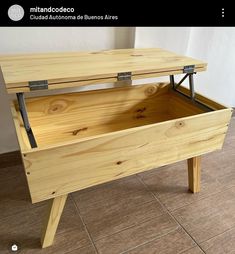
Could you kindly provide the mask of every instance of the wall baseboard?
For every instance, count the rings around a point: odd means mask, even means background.
[[[11,152],[0,154],[0,168],[9,167],[18,165],[22,164],[22,161],[20,151],[14,151],[12,152]]]

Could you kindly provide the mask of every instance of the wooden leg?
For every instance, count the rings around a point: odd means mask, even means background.
[[[189,189],[194,193],[200,192],[200,187],[201,169],[201,157],[199,156],[197,157],[195,157],[188,159],[188,181]]]
[[[60,220],[61,215],[63,211],[64,206],[68,195],[66,194],[67,195],[60,196],[53,199],[49,200],[49,205],[46,217],[45,225],[44,223],[43,227],[41,240],[42,248],[44,248],[50,246],[53,244],[54,237]]]

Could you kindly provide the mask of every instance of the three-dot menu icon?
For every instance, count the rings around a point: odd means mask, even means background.
[[[224,18],[224,8],[222,8],[222,18]]]

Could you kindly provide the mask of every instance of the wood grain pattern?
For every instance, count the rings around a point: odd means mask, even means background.
[[[23,124],[21,116],[19,111],[16,110],[16,107],[14,103],[12,101],[11,106],[11,111],[15,128],[18,141],[21,151],[26,150],[30,150],[31,147],[28,139],[26,131]]]
[[[64,195],[60,196],[50,200],[48,204],[48,208],[47,213],[45,219],[45,223],[43,226],[41,240],[42,248],[45,248],[51,246],[53,243],[54,237],[62,214],[67,198],[68,195]]]
[[[167,111],[169,98],[168,93],[168,84],[152,84],[140,86],[135,86],[100,90],[67,94],[52,96],[40,97],[32,99],[27,99],[27,105],[29,118],[39,147],[64,141],[77,140],[82,138],[120,130],[168,120],[172,118]]]
[[[196,156],[198,157],[195,157],[188,159],[187,164],[188,162],[188,180],[189,190],[194,193],[200,192],[200,188],[201,170],[201,156]]]
[[[221,104],[222,103],[217,102],[214,100],[204,96],[199,93],[196,93],[195,95],[195,99],[206,105],[215,110],[223,109],[227,107],[226,106]],[[187,95],[190,95],[190,91],[186,88],[182,86],[176,89],[182,92]],[[230,108],[231,110],[233,109],[231,108]]]
[[[133,79],[137,79],[155,76],[163,76],[175,72],[182,73],[185,65],[195,65],[195,72],[203,71],[207,68],[204,62],[187,57],[178,55],[174,53],[161,49],[152,48],[154,49],[129,49],[111,50],[96,52],[81,52],[59,53],[15,55],[5,55],[0,56],[0,64],[2,68],[8,92],[12,89],[19,92],[27,90],[29,81],[44,80],[48,80],[50,89],[54,89],[68,86],[64,83],[68,81],[70,86],[76,86],[88,84],[90,82],[93,84],[117,81],[117,74],[121,72],[132,72]]]
[[[167,164],[197,156],[221,148],[223,143],[231,113],[230,109],[219,110],[219,111],[202,114],[145,126],[138,127],[102,135],[61,146],[44,149],[37,148],[25,153],[24,162],[32,200],[33,203],[48,199],[95,185],[130,175]]]
[[[66,82],[52,83],[48,86],[48,90],[60,89],[67,88],[78,87],[97,84],[111,83],[115,83],[119,84],[123,81],[118,81],[116,76],[113,78],[92,79],[90,80],[72,81]],[[132,76],[132,80],[145,79],[156,77],[168,76],[171,75],[182,74],[182,68],[181,70],[173,71],[164,71],[152,73],[140,74]],[[7,89],[8,93],[12,94],[22,92],[30,92],[29,86],[28,85],[24,86],[18,84],[16,87],[12,85]],[[204,71],[206,70],[206,67],[195,68],[197,72]]]
[[[144,85],[100,90],[67,94],[40,97],[26,100],[27,104],[29,119],[39,146],[41,147],[67,141],[75,141],[83,138],[126,129],[165,121],[182,117],[203,113],[204,112],[185,100],[169,92],[169,87],[167,83],[154,83]]]
[[[174,93],[171,94],[171,90],[170,92],[170,101],[168,106],[168,110],[173,117],[174,119],[183,117],[190,116],[203,113],[205,112],[202,109],[198,108],[190,102],[187,100],[178,96],[178,94]]]
[[[125,87],[61,95],[33,98],[26,101],[30,119],[39,147],[31,150],[27,147],[22,149],[26,175],[28,182],[32,201],[37,202],[52,198],[94,185],[123,177],[177,161],[194,157],[221,148],[232,111],[204,97],[208,105],[213,105],[216,111],[205,113],[190,102],[169,91],[169,84],[155,84]],[[20,127],[20,133],[25,131]]]

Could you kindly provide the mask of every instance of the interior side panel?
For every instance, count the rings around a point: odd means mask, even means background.
[[[39,97],[26,99],[27,110],[31,126],[38,145],[39,147],[77,140],[88,137],[132,128],[166,121],[183,117],[204,113],[205,111],[193,104],[188,100],[181,97],[171,91],[168,84],[162,83],[149,84],[134,86],[99,90]],[[19,110],[17,113],[20,124],[20,129],[24,128]],[[23,137],[28,138],[24,130],[21,130]],[[210,103],[209,99],[206,103]]]

